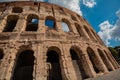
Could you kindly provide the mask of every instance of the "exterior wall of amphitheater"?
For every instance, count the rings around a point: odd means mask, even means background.
[[[34,61],[33,70],[32,77],[33,75],[33,80],[48,80],[48,69],[50,65],[46,62],[48,57],[47,55],[48,51],[52,50],[56,52],[59,56],[60,67],[61,71],[62,79],[65,80],[80,80],[80,79],[77,75],[78,73],[73,64],[73,62],[70,50],[73,50],[78,56],[78,64],[75,64],[80,66],[79,64],[80,62],[82,67],[83,66],[84,67],[80,69],[84,71],[84,74],[85,78],[92,78],[106,74],[120,67],[119,66],[118,64],[115,60],[110,52],[103,43],[102,41],[87,21],[77,14],[65,8],[55,5],[46,3],[38,2],[10,2],[8,3],[0,3],[0,54],[3,54],[2,58],[0,58],[0,80],[12,80],[13,74],[14,76],[14,71],[17,60],[20,54],[21,53],[26,50],[30,50],[34,52],[33,57],[34,55]],[[29,14],[30,15],[31,15],[39,20],[37,30],[35,31],[26,31],[27,22]],[[5,31],[6,27],[10,20],[16,19],[17,17],[17,21],[15,26],[12,31]],[[55,22],[55,26],[54,28],[50,28],[45,25],[45,20],[47,19],[54,20]],[[68,24],[70,31],[68,32],[63,32],[61,22],[64,22]],[[16,8],[19,10],[14,10],[14,8]]]

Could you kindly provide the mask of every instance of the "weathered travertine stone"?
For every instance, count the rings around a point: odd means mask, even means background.
[[[113,57],[110,52],[104,44],[100,38],[89,24],[87,21],[77,14],[65,8],[52,4],[45,3],[41,2],[33,2],[22,1],[18,2],[6,2],[0,3],[0,80],[81,80],[89,78],[92,78],[106,74],[119,68],[118,64]],[[54,27],[52,28],[48,27],[45,23],[46,23],[46,20],[50,20],[54,21]],[[67,32],[63,30],[62,22],[66,23],[67,24],[70,31]],[[39,21],[36,23],[31,21],[34,19]]]

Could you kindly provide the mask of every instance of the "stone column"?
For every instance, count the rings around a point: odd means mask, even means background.
[[[6,18],[2,18],[0,21],[0,32],[4,32],[3,31],[6,25],[7,21],[7,19]]]
[[[43,33],[45,33],[45,15],[41,14],[40,15],[38,26],[38,32]]]
[[[44,51],[43,46],[44,45],[40,43],[40,45],[39,43],[37,48],[38,50],[37,49],[36,59],[37,61],[36,66],[37,64],[36,69],[36,80],[46,80],[45,75],[46,69],[45,68],[46,58],[47,60],[46,53]],[[44,56],[43,57],[43,55],[44,55]],[[46,74],[46,76],[47,76],[47,75]]]
[[[69,50],[68,45],[64,45],[63,43],[62,48],[62,52],[63,54],[61,58],[62,60],[63,71],[64,71],[63,75],[65,79],[66,80],[77,80],[77,77],[76,77],[74,69],[72,63]]]
[[[9,59],[10,53],[9,55],[9,50],[5,48],[3,50],[4,54],[3,58],[0,64],[0,80],[4,80],[4,78],[5,74],[4,74],[7,68],[7,65],[9,65],[8,61]],[[6,47],[6,45],[3,46]]]
[[[17,49],[16,45],[15,44],[17,43],[12,43],[8,45],[10,46],[9,50],[10,48],[9,52],[10,50],[9,54],[11,54],[9,60],[8,59],[9,64],[7,70],[6,68],[5,78],[3,79],[7,80],[11,80],[12,75],[13,71],[13,67],[16,59],[16,54],[18,50]]]
[[[20,32],[25,31],[26,25],[26,19],[22,18],[20,18],[20,20],[19,18],[15,27],[14,32],[22,33]]]

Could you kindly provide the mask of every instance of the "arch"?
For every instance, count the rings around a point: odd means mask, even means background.
[[[99,73],[100,71],[98,67],[99,61],[98,63],[97,57],[92,48],[88,47],[87,47],[86,51],[87,51],[89,58],[91,62],[96,73]]]
[[[112,71],[112,69],[109,64],[108,60],[106,56],[102,51],[103,50],[97,49],[98,52],[101,58],[109,71]]]
[[[83,62],[84,60],[82,58],[83,53],[82,52],[79,48],[80,47],[74,46],[73,48],[73,45],[70,49],[70,53],[72,61],[73,66],[77,77],[77,80],[81,80],[87,78],[88,78],[88,77],[84,69]]]
[[[104,51],[112,65],[113,65],[116,70],[117,68],[117,66],[113,59],[110,55],[105,49]]]
[[[84,28],[89,37],[89,38],[94,39],[94,38],[90,31],[87,27],[87,26],[84,25]]]
[[[78,32],[80,36],[84,36],[85,35],[83,31],[81,26],[77,23],[75,23],[75,28],[76,26],[77,32]]]
[[[61,25],[62,23],[62,29],[64,32],[68,32],[71,31],[70,24],[70,23],[67,19],[63,18],[62,21]]]
[[[19,18],[19,16],[15,15],[9,15],[7,18],[7,22],[5,27],[3,31],[4,32],[12,32],[14,29],[16,25]]]
[[[34,14],[29,14],[27,17],[27,22],[26,31],[37,31],[38,29],[39,18],[38,15]]]
[[[93,34],[97,41],[98,39],[99,43],[103,43],[100,41],[102,40],[98,38],[100,37],[91,29],[92,34]]]
[[[2,60],[4,56],[4,54],[3,49],[0,49],[0,65],[2,61]]]
[[[71,15],[72,20],[77,21],[77,18],[75,16]]]
[[[45,20],[45,25],[49,27],[50,28],[56,28],[56,24],[55,20],[56,22],[55,18],[51,16],[47,16]]]
[[[48,72],[47,80],[62,80],[62,77],[60,63],[60,55],[59,57],[60,52],[59,54],[60,50],[56,47],[50,47],[47,52],[47,62],[46,60],[47,66],[47,74]]]
[[[34,55],[34,51],[30,50],[26,50],[22,51],[19,55],[17,55],[16,65],[15,63],[13,74],[12,80],[33,80],[33,74],[34,60],[35,59]]]
[[[19,7],[15,6],[17,7],[13,7],[12,10],[13,13],[22,13],[23,12],[23,8]]]

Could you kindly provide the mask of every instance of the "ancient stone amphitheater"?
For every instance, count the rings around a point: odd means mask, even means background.
[[[3,2],[1,3],[0,4],[0,80],[80,80],[98,77],[98,76],[102,76],[110,73],[119,68],[118,64],[115,60],[110,52],[96,33],[90,25],[86,20],[76,13],[65,8],[56,5],[40,2]]]

